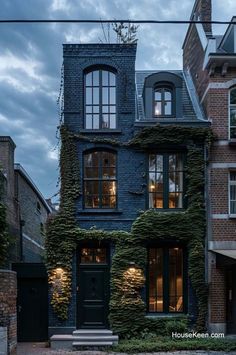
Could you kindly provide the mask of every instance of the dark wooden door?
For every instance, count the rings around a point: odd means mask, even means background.
[[[19,342],[42,341],[46,341],[48,338],[48,297],[47,278],[18,278],[18,289],[17,302],[18,340]]]
[[[226,303],[227,307],[227,333],[234,334],[236,334],[236,266],[231,266],[227,271],[227,293],[226,297],[227,297]]]
[[[108,309],[109,289],[109,274],[107,265],[80,265],[79,276],[78,292],[79,296],[78,315],[79,328],[106,328],[107,326]]]

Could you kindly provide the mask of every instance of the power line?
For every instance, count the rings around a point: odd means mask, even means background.
[[[112,23],[117,22],[117,23],[140,24],[200,24],[210,24],[231,25],[236,25],[236,22],[232,21],[208,21],[186,20],[151,20],[126,20],[122,19],[109,20],[85,19],[87,20],[75,19],[72,20],[66,19],[15,19],[0,19],[0,24],[9,23],[27,23],[25,24],[34,23],[86,23],[90,24],[95,23]]]

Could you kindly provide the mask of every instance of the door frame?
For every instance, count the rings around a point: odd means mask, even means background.
[[[101,243],[94,241],[87,241],[89,242],[84,242],[80,244],[77,248],[76,259],[76,313],[76,325],[77,329],[90,329],[95,328],[100,329],[104,329],[109,327],[108,317],[109,313],[110,291],[110,247],[109,243],[105,242]],[[82,326],[81,324],[79,315],[82,307],[82,301],[80,297],[80,271],[85,269],[89,270],[90,269],[104,269],[106,273],[107,284],[105,292],[107,296],[106,295],[105,302],[105,313],[106,311],[105,319],[105,323],[104,327],[100,326],[94,327],[86,326]],[[81,264],[81,248],[106,248],[106,254],[107,262],[99,264],[93,263],[89,264]]]

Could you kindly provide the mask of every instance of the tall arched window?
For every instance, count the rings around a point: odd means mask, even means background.
[[[167,116],[172,116],[173,114],[173,89],[169,87],[161,86],[159,86],[155,88],[154,93],[154,116],[158,116],[162,117]]]
[[[117,191],[116,168],[116,154],[112,152],[108,151],[92,151],[84,154],[84,207],[87,208],[115,209],[117,206]]]
[[[85,129],[116,129],[116,74],[111,71],[99,68],[85,74]]]
[[[232,89],[231,88],[230,95],[230,138],[235,139],[236,137],[236,87]]]

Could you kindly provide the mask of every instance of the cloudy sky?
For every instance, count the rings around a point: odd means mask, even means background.
[[[56,187],[58,172],[57,150],[53,149],[57,143],[55,136],[58,119],[57,107],[56,103],[60,85],[60,73],[62,61],[62,43],[80,43],[105,41],[101,25],[75,24],[0,24],[0,135],[10,135],[17,145],[16,154],[16,162],[21,163],[44,195],[48,198],[57,192]],[[115,19],[121,19],[188,20],[195,0],[48,0],[1,0],[0,19]],[[182,64],[182,57],[181,48],[187,27],[183,25],[140,25],[138,32],[138,47],[136,69],[180,69]],[[213,20],[229,20],[236,12],[235,0],[213,0]],[[225,30],[225,26],[214,26],[214,34],[220,34]],[[108,28],[105,24],[104,29],[107,34]]]

